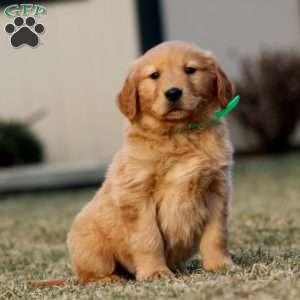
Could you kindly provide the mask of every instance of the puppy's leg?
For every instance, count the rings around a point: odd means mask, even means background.
[[[91,220],[77,220],[76,224],[74,224],[68,236],[68,246],[74,270],[78,278],[78,282],[80,283],[97,282],[95,281],[104,282],[108,282],[115,281],[117,276],[114,275],[116,264],[112,251],[111,246],[99,229]]]
[[[230,257],[227,244],[227,229],[228,207],[230,195],[230,188],[227,182],[227,174],[221,173],[212,183],[209,191],[207,203],[209,211],[209,219],[205,226],[200,243],[200,252],[202,256],[204,268],[209,271],[218,271],[224,269],[234,267]]]
[[[167,266],[164,251],[164,244],[156,220],[155,207],[145,201],[142,206],[135,212],[137,213],[135,218],[131,218],[130,222],[126,221],[126,231],[128,235],[130,251],[134,262],[136,273],[136,278],[140,280],[149,280],[167,276],[172,276],[173,274]]]
[[[62,286],[70,284],[76,284],[74,285],[96,282],[102,282],[104,283],[118,281],[119,277],[114,274],[115,266],[115,262],[111,252],[105,245],[105,240],[100,238],[102,237],[94,231],[90,231],[85,234],[83,232],[72,229],[68,237],[68,246],[74,270],[77,276],[76,278],[49,279],[43,280],[32,280],[28,282],[28,287],[32,288],[37,287],[41,287]]]

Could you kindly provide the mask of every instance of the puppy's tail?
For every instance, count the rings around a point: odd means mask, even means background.
[[[36,280],[32,280],[27,282],[27,286],[30,288],[35,288],[48,287],[59,286],[63,286],[69,284],[77,285],[79,284],[79,280],[75,278],[67,278],[63,279],[54,279]]]

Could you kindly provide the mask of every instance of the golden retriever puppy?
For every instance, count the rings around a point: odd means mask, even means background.
[[[227,246],[227,221],[231,182],[230,173],[232,162],[232,149],[223,120],[211,122],[214,111],[226,105],[233,95],[233,86],[210,53],[183,42],[165,42],[149,51],[133,63],[123,87],[118,96],[118,106],[128,120],[125,130],[124,143],[120,151],[116,155],[107,173],[106,180],[93,199],[82,210],[77,216],[68,235],[68,246],[74,270],[80,282],[100,281],[114,279],[117,273],[116,266],[120,265],[139,279],[150,279],[173,275],[174,271],[181,270],[187,259],[199,252],[202,256],[204,269],[212,271],[216,271],[232,265]]]

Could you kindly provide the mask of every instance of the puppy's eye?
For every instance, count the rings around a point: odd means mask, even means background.
[[[189,74],[193,74],[198,70],[196,68],[192,67],[185,67],[184,71],[186,72],[184,73],[191,75]]]
[[[154,71],[156,72],[153,72],[150,76],[151,79],[156,80],[160,77],[160,73],[158,71]]]

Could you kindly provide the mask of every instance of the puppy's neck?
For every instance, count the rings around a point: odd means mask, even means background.
[[[199,132],[215,126],[219,121],[213,121],[210,115],[202,115],[200,116],[194,115],[188,118],[183,120],[173,121],[160,120],[149,115],[144,115],[139,119],[132,123],[132,127],[138,131],[142,131],[148,134],[162,136],[170,135],[187,134],[197,131]]]

